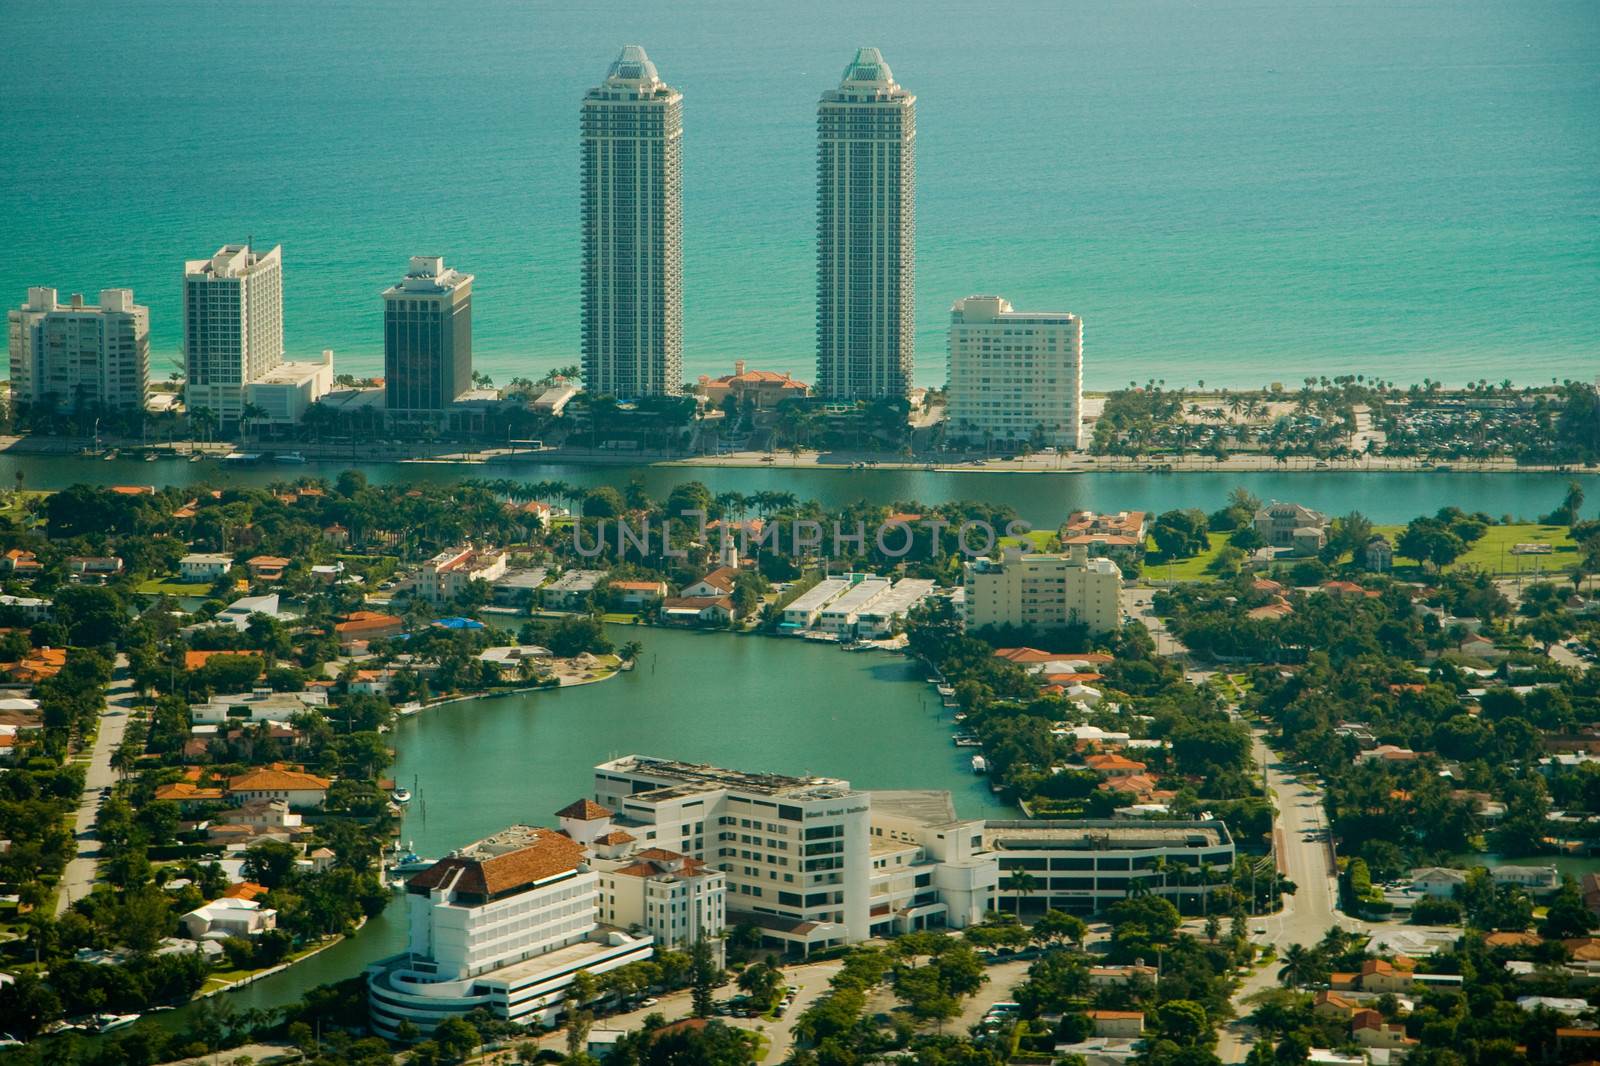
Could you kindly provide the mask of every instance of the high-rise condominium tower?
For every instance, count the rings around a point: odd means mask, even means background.
[[[392,412],[441,411],[471,388],[472,362],[471,331],[471,289],[474,277],[446,267],[441,257],[412,256],[407,276],[383,293],[386,408]]]
[[[818,390],[822,395],[848,399],[904,397],[910,389],[913,365],[915,97],[900,87],[877,49],[863,47],[845,70],[840,86],[823,94],[818,110]]]
[[[247,245],[225,245],[209,259],[186,261],[184,284],[184,337],[187,377],[185,399],[191,413],[203,406],[222,422],[237,421],[242,413],[244,386],[282,363],[283,345],[281,247],[275,247],[262,255]]]
[[[663,82],[642,47],[624,46],[602,84],[586,93],[581,108],[583,272],[583,372],[589,392],[626,398],[677,393],[682,389],[681,197],[680,158],[682,96]]]
[[[1071,449],[1080,447],[1082,376],[1082,324],[1077,315],[1061,312],[1019,312],[999,296],[971,296],[955,302],[950,316],[946,434],[955,438],[1021,442]]]
[[[11,392],[14,402],[30,405],[49,404],[60,410],[138,410],[143,407],[148,380],[148,308],[134,303],[131,289],[102,289],[99,305],[86,304],[82,295],[74,294],[66,305],[60,304],[54,288],[29,288],[27,304],[8,313]]]

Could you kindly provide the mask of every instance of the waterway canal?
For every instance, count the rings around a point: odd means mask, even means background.
[[[1072,510],[1144,510],[1157,513],[1174,508],[1216,509],[1234,487],[1243,486],[1264,500],[1292,500],[1333,515],[1359,510],[1378,523],[1400,523],[1448,505],[1531,520],[1557,506],[1570,480],[1583,482],[1591,499],[1600,498],[1600,474],[1529,473],[1324,471],[1306,472],[1064,473],[1038,472],[878,470],[633,466],[609,467],[530,462],[477,465],[375,462],[358,465],[373,483],[446,483],[472,478],[527,481],[560,480],[576,486],[625,486],[637,478],[653,497],[664,499],[677,484],[697,479],[715,492],[788,492],[832,507],[864,499],[883,504],[912,501],[930,504],[970,498],[1009,505],[1036,527],[1055,526]],[[0,454],[0,485],[11,486],[19,470],[28,489],[60,489],[72,484],[261,485],[308,476],[334,479],[351,464],[329,462],[225,468],[217,462],[98,460]]]

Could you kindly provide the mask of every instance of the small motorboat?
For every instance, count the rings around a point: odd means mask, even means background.
[[[116,1014],[102,1013],[94,1016],[91,1028],[94,1033],[104,1033],[133,1024],[142,1016],[138,1014]]]
[[[988,770],[988,766],[986,758],[982,755],[974,755],[971,759],[971,769],[974,774],[985,774]]]
[[[303,454],[297,451],[278,454],[274,457],[274,461],[281,464],[304,464],[308,461]]]
[[[391,797],[393,801],[399,804],[406,804],[410,802],[412,798],[411,792],[404,788],[397,788],[392,793]]]

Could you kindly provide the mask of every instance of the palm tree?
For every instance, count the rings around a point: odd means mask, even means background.
[[[1315,982],[1320,975],[1321,963],[1316,953],[1297,943],[1290,946],[1283,955],[1283,964],[1278,972],[1279,980],[1291,988],[1298,988]]]
[[[1010,887],[1017,894],[1016,903],[1016,912],[1019,917],[1023,901],[1037,889],[1038,881],[1033,875],[1024,870],[1014,870],[1010,878]]]

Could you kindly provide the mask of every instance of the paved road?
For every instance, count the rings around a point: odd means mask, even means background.
[[[1279,958],[1290,945],[1297,943],[1309,946],[1319,941],[1329,928],[1337,925],[1355,933],[1364,930],[1363,923],[1339,912],[1336,877],[1330,870],[1326,839],[1327,829],[1323,792],[1313,784],[1296,780],[1265,744],[1261,730],[1253,733],[1254,753],[1258,764],[1265,761],[1267,780],[1279,811],[1275,824],[1279,869],[1297,886],[1280,913],[1251,919],[1252,941],[1275,946]],[[1248,1026],[1236,1021],[1222,1030],[1217,1053],[1225,1063],[1242,1062],[1248,1051]],[[1250,1011],[1244,999],[1277,983],[1277,963],[1254,971],[1242,983],[1233,1000],[1240,1016]]]
[[[128,723],[131,703],[135,695],[127,671],[127,659],[120,655],[116,658],[114,678],[108,688],[108,704],[102,713],[98,733],[91,754],[79,807],[75,817],[74,832],[77,842],[77,853],[65,869],[56,900],[56,915],[62,915],[72,902],[87,895],[94,884],[100,848],[94,829],[102,789],[115,783],[116,775],[110,765],[111,756],[122,742]]]
[[[1157,654],[1174,656],[1187,654],[1187,649],[1167,628],[1163,620],[1154,612],[1153,599],[1158,590],[1153,588],[1136,586],[1125,586],[1120,593],[1120,605],[1125,618],[1143,623],[1157,645]],[[1149,576],[1159,579],[1159,568],[1153,568]]]

